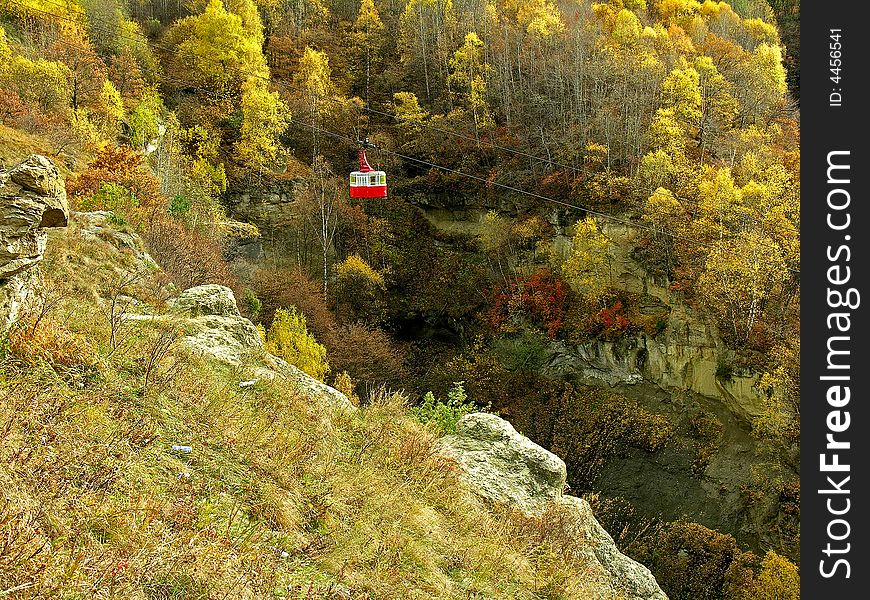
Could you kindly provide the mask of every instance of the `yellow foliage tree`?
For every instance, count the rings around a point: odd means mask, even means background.
[[[119,130],[120,124],[124,117],[125,112],[123,100],[121,94],[111,81],[105,79],[100,95],[100,103],[103,134],[106,136],[114,136]]]
[[[325,113],[325,100],[329,99],[334,92],[328,55],[307,46],[298,64],[297,71],[294,75],[294,84],[298,86],[305,100],[310,108],[310,118],[313,125],[317,125],[321,116]],[[313,149],[313,154],[317,156],[316,131],[312,129]]]
[[[336,281],[334,288],[337,302],[340,309],[350,321],[358,319],[377,319],[377,306],[382,294],[385,290],[385,281],[383,275],[374,270],[363,258],[357,255],[351,255],[335,266]]]
[[[70,69],[61,63],[38,58],[31,60],[21,55],[11,55],[10,59],[0,62],[0,87],[16,92],[24,103],[37,107],[45,113],[61,114],[68,109],[71,96],[71,91],[68,83],[71,77]]]
[[[734,181],[730,169],[724,168],[715,170],[707,170],[708,174],[712,174],[699,183],[698,190],[700,200],[698,204],[698,215],[692,226],[695,234],[712,241],[717,238],[721,240],[735,232],[741,231],[747,224],[753,220],[753,214],[744,204],[741,190]]]
[[[339,279],[359,281],[374,287],[383,287],[385,284],[383,276],[372,268],[364,259],[357,255],[351,255],[335,267],[336,273]]]
[[[417,96],[410,92],[398,92],[393,95],[396,105],[396,116],[401,122],[405,126],[415,131],[420,128],[428,117],[429,113],[421,108]]]
[[[689,65],[684,64],[682,68],[673,69],[662,84],[662,103],[664,108],[672,110],[674,119],[683,126],[690,137],[694,137],[697,132],[698,125],[701,119],[702,98],[699,73]]]
[[[529,33],[545,39],[564,31],[565,25],[558,7],[550,0],[509,0],[506,4],[507,9],[515,13],[517,23]]]
[[[640,22],[635,14],[631,10],[623,9],[617,14],[612,33],[613,38],[622,45],[627,46],[633,44],[640,36],[642,31]]]
[[[742,85],[741,108],[748,117],[760,120],[768,118],[774,114],[778,108],[784,104],[787,86],[785,69],[782,63],[782,52],[779,46],[761,42],[752,53],[745,74],[745,80]]]
[[[643,219],[651,223],[655,229],[657,233],[672,233],[678,230],[685,221],[687,212],[669,189],[658,187],[648,199],[644,208]]]
[[[749,339],[757,322],[761,316],[766,299],[773,295],[788,277],[787,266],[780,250],[761,231],[749,230],[721,242],[708,255],[704,271],[698,281],[698,291],[711,311],[717,316],[735,342],[744,343]]]
[[[283,150],[278,139],[289,123],[290,115],[286,105],[280,98],[277,92],[269,92],[263,80],[251,77],[243,84],[241,105],[243,116],[240,139],[236,145],[236,154],[243,165],[259,174],[275,166]]]
[[[255,20],[250,13],[244,18],[227,10],[221,0],[210,0],[202,13],[179,20],[168,34],[170,40],[177,42],[179,64],[184,65],[182,72],[185,76],[192,73],[193,83],[221,92],[238,90],[249,77],[268,77],[268,70],[262,51],[262,28],[256,30],[259,18]]]
[[[588,299],[593,300],[598,298],[604,290],[608,282],[607,261],[608,242],[606,237],[600,233],[594,220],[589,216],[576,223],[570,254],[561,266],[563,276],[573,289]]]
[[[483,55],[484,45],[475,32],[470,32],[465,37],[463,46],[456,50],[449,64],[451,72],[447,79],[448,85],[453,87],[454,94],[460,98],[472,113],[475,126],[475,133],[478,137],[480,130],[490,126],[494,123],[486,101],[486,82],[485,78],[491,69],[484,59]]]
[[[315,378],[322,381],[329,369],[325,347],[317,342],[315,338],[308,331],[305,317],[292,307],[288,309],[277,309],[273,321],[267,333],[265,347],[266,351],[285,360]]]

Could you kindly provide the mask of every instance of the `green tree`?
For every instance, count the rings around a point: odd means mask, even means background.
[[[130,135],[130,142],[133,147],[141,150],[146,148],[148,144],[157,138],[160,130],[159,117],[162,107],[162,102],[156,91],[150,91],[143,95],[142,101],[131,111],[129,118]]]

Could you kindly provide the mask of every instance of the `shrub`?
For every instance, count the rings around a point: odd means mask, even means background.
[[[734,560],[742,554],[732,536],[715,531],[693,522],[679,521],[664,528],[655,536],[648,540],[641,560],[650,567],[662,587],[672,600],[717,600],[722,598],[722,590],[726,583],[726,575]]]
[[[5,353],[25,364],[32,365],[42,362],[48,363],[60,373],[67,373],[91,374],[97,371],[99,362],[96,352],[83,336],[70,332],[54,319],[47,317],[37,321],[26,319],[15,324],[8,333]]]
[[[323,380],[329,368],[326,356],[326,348],[317,341],[307,330],[305,317],[294,309],[278,309],[268,332],[265,346],[267,351],[287,361],[317,379]]]
[[[142,233],[151,255],[170,276],[173,282],[182,289],[209,283],[224,284],[238,292],[239,284],[224,259],[222,249],[216,241],[204,233],[187,229],[184,224],[167,217],[157,218],[146,226]]]
[[[259,315],[262,309],[262,303],[254,291],[249,288],[246,288],[243,297],[243,307],[245,308],[245,312],[249,315],[252,320],[255,320]]]
[[[770,550],[766,554],[762,562],[762,569],[755,583],[752,598],[756,600],[800,600],[800,579],[797,567],[787,559]]]
[[[344,393],[354,406],[360,406],[360,399],[356,392],[354,383],[350,375],[346,371],[342,371],[335,378],[332,385],[337,391]]]
[[[385,282],[383,276],[372,268],[367,262],[357,255],[351,255],[343,261],[335,266],[336,281],[334,287],[337,306],[340,312],[346,315],[349,320],[363,319],[370,320],[377,320],[377,309],[376,305],[385,288]]]
[[[295,268],[285,269],[260,269],[254,274],[252,286],[262,303],[260,317],[263,322],[270,322],[278,309],[292,306],[305,315],[310,332],[322,343],[331,349],[330,335],[338,328],[338,324],[323,298],[322,286],[307,276],[301,269]]]
[[[540,333],[526,331],[516,336],[494,338],[491,343],[493,353],[508,371],[522,373],[539,373],[550,356],[547,350],[548,338]]]
[[[610,338],[618,336],[626,332],[630,326],[630,322],[626,316],[623,304],[621,300],[617,300],[611,307],[601,309],[595,317],[595,322],[600,328],[600,335],[606,338]]]
[[[14,126],[18,119],[27,113],[27,107],[15,91],[4,89],[0,89],[0,123],[4,123],[10,126]]]
[[[577,490],[588,489],[609,459],[627,447],[633,447],[650,452],[658,451],[672,435],[673,429],[666,417],[649,412],[635,402],[618,395],[593,388],[575,387],[566,384],[561,392],[553,389],[552,400],[540,408],[540,416],[534,417],[540,420],[549,419],[552,433],[551,451],[565,458],[569,474],[569,484]]]
[[[191,201],[183,195],[177,194],[170,200],[169,209],[169,214],[175,218],[183,218],[187,216],[191,209]]]
[[[723,429],[723,425],[714,415],[702,412],[699,412],[690,419],[690,427],[694,438],[698,441],[698,445],[693,463],[693,470],[698,474],[702,473],[706,468],[719,446],[720,439]]]
[[[359,324],[352,324],[336,328],[328,336],[326,344],[331,365],[337,370],[347,371],[357,383],[358,392],[362,394],[367,386],[370,390],[384,384],[394,389],[406,384],[407,376],[404,354],[401,349],[383,330]]]
[[[85,198],[80,201],[81,210],[90,211],[97,210],[114,212],[116,218],[121,218],[128,220],[140,206],[139,201],[133,192],[122,185],[111,181],[102,183],[97,191],[89,197]]]
[[[260,318],[267,323],[281,307],[292,306],[305,316],[308,329],[315,338],[326,347],[330,365],[336,372],[347,371],[355,383],[356,391],[360,395],[383,384],[395,389],[405,384],[407,377],[404,352],[385,332],[378,328],[360,324],[341,325],[329,309],[323,297],[322,288],[298,269],[267,270],[262,268],[254,277],[254,287],[262,303]]]
[[[127,190],[137,201],[136,221],[153,221],[165,208],[165,200],[160,191],[159,183],[143,163],[143,157],[127,146],[116,147],[108,145],[99,152],[85,170],[75,179],[67,182],[67,192],[72,200],[81,204],[98,195],[106,184],[117,184]]]
[[[459,419],[464,415],[478,411],[477,406],[472,402],[468,402],[464,387],[464,382],[454,382],[453,387],[449,390],[446,401],[437,400],[431,391],[426,393],[420,406],[412,408],[412,413],[423,423],[430,423],[439,430],[441,434],[451,434],[456,432],[456,425]]]
[[[525,320],[534,326],[541,327],[551,339],[555,337],[563,326],[569,302],[569,287],[565,282],[549,269],[542,269],[525,279],[521,279],[508,289],[498,294],[487,318],[490,325],[501,331],[512,331]]]

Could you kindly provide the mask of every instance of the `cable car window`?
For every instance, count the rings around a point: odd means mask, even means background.
[[[376,185],[378,177],[375,175],[371,175],[369,181],[370,185]]]
[[[380,179],[380,183],[381,185],[385,185],[386,183],[386,176],[385,174],[381,174],[379,177]]]

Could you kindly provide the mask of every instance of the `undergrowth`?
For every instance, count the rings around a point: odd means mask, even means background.
[[[459,482],[454,465],[433,452],[436,431],[416,420],[402,395],[381,391],[363,408],[354,412],[328,411],[284,384],[262,380],[242,388],[243,371],[194,356],[145,318],[130,318],[125,309],[134,305],[140,313],[161,312],[166,290],[154,271],[131,279],[138,266],[132,256],[101,242],[85,242],[75,227],[51,235],[44,270],[52,295],[6,337],[0,375],[0,592],[17,598],[379,598],[590,598],[589,568],[581,540],[552,525],[552,519],[534,519],[482,503]],[[110,297],[130,299],[115,313],[106,307]],[[155,348],[169,348],[155,361]]]

